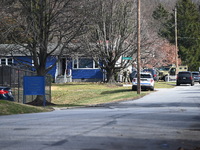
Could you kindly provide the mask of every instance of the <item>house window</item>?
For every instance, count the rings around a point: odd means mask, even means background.
[[[77,70],[78,66],[78,59],[74,59],[73,64],[73,68],[76,68]]]
[[[12,65],[13,63],[13,59],[11,58],[0,58],[0,64],[3,65]]]
[[[7,61],[7,62],[8,65],[12,65],[13,63],[13,59],[12,58],[8,58]]]
[[[97,69],[98,68],[98,64],[96,64],[94,60],[91,58],[81,57],[79,57],[73,60],[73,68],[76,69]]]
[[[93,60],[89,58],[79,58],[79,68],[93,68]]]
[[[6,65],[6,58],[2,58],[1,61],[1,63],[2,65]]]

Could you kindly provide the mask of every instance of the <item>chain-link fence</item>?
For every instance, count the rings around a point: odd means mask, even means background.
[[[24,99],[23,90],[23,77],[26,76],[36,76],[36,73],[28,70],[21,69],[16,67],[10,66],[1,65],[0,68],[0,86],[3,86],[10,87],[12,91],[12,93],[16,102],[23,103],[23,97]],[[45,92],[46,100],[49,102],[51,102],[51,76],[46,76],[46,81]],[[26,103],[31,102],[36,98],[36,95],[26,95]]]

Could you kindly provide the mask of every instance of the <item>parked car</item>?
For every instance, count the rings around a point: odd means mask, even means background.
[[[181,84],[190,84],[192,87],[194,84],[194,79],[192,73],[189,71],[180,71],[182,72],[178,72],[176,81],[176,85],[179,86]]]
[[[153,77],[151,73],[147,72],[141,72],[140,75],[140,81],[141,89],[144,90],[152,90],[153,92],[154,88],[154,82],[155,84]],[[133,79],[132,84],[132,90],[137,90],[137,74],[136,74]]]
[[[154,81],[158,81],[159,77],[158,79],[158,74],[156,70],[157,69],[151,69],[147,68],[149,69],[143,69],[143,72],[148,72],[152,74]]]
[[[194,82],[199,82],[200,84],[200,73],[196,71],[194,72],[192,72],[193,78],[194,78]]]
[[[7,87],[0,86],[0,100],[5,100],[14,101],[14,98],[12,94],[11,88]]]

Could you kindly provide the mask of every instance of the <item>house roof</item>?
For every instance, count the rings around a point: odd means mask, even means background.
[[[27,55],[31,53],[28,51],[28,50],[21,46],[16,44],[0,44],[0,54],[1,58],[3,55],[3,57],[8,56],[14,56],[12,55],[17,56],[27,56]],[[11,53],[14,52],[14,54]]]
[[[0,57],[11,56],[29,56],[31,55],[30,50],[29,51],[27,45],[8,44],[0,44]],[[60,55],[62,48],[63,50],[62,55],[65,56],[69,56],[70,53],[70,56],[74,56],[78,54],[78,49],[80,49],[80,44],[75,44],[71,43],[69,44],[63,48],[63,46],[62,44],[58,46],[55,44],[49,44],[48,48],[48,52],[49,52],[53,51],[51,55],[56,56]],[[56,49],[55,50],[55,51],[52,50]]]

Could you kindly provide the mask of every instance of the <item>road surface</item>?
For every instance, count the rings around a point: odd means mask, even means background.
[[[191,149],[196,147],[200,147],[200,85],[196,84],[195,86],[179,86],[172,89],[161,89],[137,100],[101,105],[94,107],[59,110],[45,113],[29,114],[4,116],[0,116],[0,150],[176,150],[180,147],[187,149]]]

